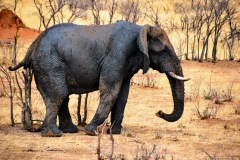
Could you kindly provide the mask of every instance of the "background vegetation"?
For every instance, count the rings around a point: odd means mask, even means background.
[[[91,25],[108,24],[116,22],[118,20],[124,20],[140,24],[148,23],[152,25],[159,26],[166,30],[170,37],[180,58],[185,59],[197,60],[201,62],[209,59],[215,63],[218,59],[225,60],[232,60],[240,58],[239,48],[240,32],[240,17],[239,8],[240,4],[239,0],[195,0],[183,1],[175,0],[171,1],[163,0],[146,0],[142,1],[138,0],[57,0],[32,0],[14,0],[15,4],[13,6],[13,2],[2,0],[0,3],[1,8],[7,7],[15,11],[13,12],[19,15],[24,15],[27,11],[30,16],[26,21],[29,23],[29,27],[33,27],[42,31],[54,24],[70,22],[74,23]],[[30,20],[35,23],[28,22]]]
[[[35,29],[39,33],[53,25],[66,22],[91,25],[110,24],[120,20],[124,20],[142,25],[147,23],[152,25],[159,26],[166,30],[180,59],[202,62],[210,61],[215,63],[219,60],[231,60],[227,62],[218,63],[219,68],[211,63],[196,63],[183,61],[184,73],[193,80],[186,83],[185,106],[185,113],[178,123],[171,124],[162,122],[151,117],[153,110],[159,109],[157,105],[172,106],[170,89],[166,77],[151,70],[145,75],[136,74],[131,81],[133,90],[130,94],[125,119],[130,130],[124,131],[123,136],[115,138],[119,148],[123,143],[131,144],[136,150],[133,157],[137,159],[149,159],[154,157],[160,159],[166,159],[167,148],[173,150],[172,145],[191,150],[191,156],[197,152],[190,149],[200,144],[207,148],[201,151],[211,159],[218,158],[219,153],[231,158],[231,157],[239,154],[239,117],[240,113],[239,84],[239,63],[232,60],[239,60],[240,36],[240,0],[194,0],[184,1],[174,0],[170,1],[164,0],[65,0],[0,0],[0,10],[6,8],[12,10],[15,15],[15,20],[20,17],[26,25],[25,27],[18,25],[12,32],[12,36],[7,39],[0,39],[0,90],[1,106],[6,107],[10,104],[10,117],[0,112],[0,123],[11,118],[11,125],[16,126],[20,121],[22,128],[32,131],[36,131],[36,127],[31,125],[41,124],[45,111],[44,103],[34,84],[32,84],[32,92],[29,91],[29,81],[31,73],[21,70],[10,74],[7,68],[15,64],[21,60],[32,41],[23,41],[21,33],[28,26]],[[99,94],[95,92],[88,95],[75,95],[71,96],[70,106],[88,106],[88,113],[75,107],[71,108],[74,121],[80,125],[88,121],[87,116],[91,117],[98,106]],[[85,144],[88,156],[92,151],[92,137],[83,137],[75,143],[72,139],[66,144],[59,140],[60,145],[69,145],[66,149],[74,146],[79,149],[78,143]],[[38,152],[53,151],[59,151],[54,148],[43,147],[35,147],[38,149],[27,148],[23,155],[27,152]],[[155,141],[163,150],[160,158],[157,154]],[[151,118],[151,123],[144,121],[144,115]],[[215,144],[226,153],[213,149]],[[146,149],[145,142],[155,143]],[[15,135],[17,131],[12,129],[7,131]],[[35,138],[40,136],[27,133],[27,137],[35,136]],[[53,142],[49,140],[49,146],[54,146]],[[170,112],[172,108],[163,108]],[[32,93],[32,103],[29,95]],[[10,138],[5,141],[8,145]],[[141,148],[135,146],[140,143]],[[82,118],[79,112],[84,113]],[[63,149],[59,149],[60,154]],[[123,153],[123,150],[117,152]]]

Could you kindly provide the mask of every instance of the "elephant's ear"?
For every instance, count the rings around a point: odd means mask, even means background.
[[[143,27],[139,32],[139,34],[137,42],[138,46],[140,50],[144,55],[143,70],[143,74],[147,72],[149,68],[150,60],[149,62],[148,47],[147,36],[150,30],[150,25],[147,24],[143,26]]]

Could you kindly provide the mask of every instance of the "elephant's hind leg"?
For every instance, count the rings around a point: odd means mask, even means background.
[[[69,98],[68,96],[63,102],[59,110],[58,117],[59,115],[59,129],[65,133],[76,133],[78,132],[78,128],[73,124],[69,110],[68,106]]]
[[[60,107],[68,95],[68,88],[66,80],[65,81],[66,77],[64,72],[60,72],[61,70],[58,71],[49,69],[50,70],[41,70],[41,73],[37,72],[36,71],[35,78],[37,82],[37,86],[42,96],[46,106],[46,113],[44,121],[42,127],[42,136],[47,137],[58,137],[62,135],[62,131],[58,129],[58,128],[56,124],[57,116],[59,112]]]

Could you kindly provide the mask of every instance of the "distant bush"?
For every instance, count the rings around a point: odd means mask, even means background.
[[[132,79],[131,80],[131,85],[138,85],[146,87],[154,88],[158,88],[157,87],[156,83],[157,85],[156,76],[152,73],[146,73],[148,74],[144,74],[138,75],[136,76],[136,80]]]

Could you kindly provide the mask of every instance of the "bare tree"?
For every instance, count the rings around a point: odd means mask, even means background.
[[[48,0],[47,2],[43,3],[42,1],[38,0],[34,0],[35,7],[37,8],[39,14],[40,22],[39,29],[40,31],[42,24],[45,29],[47,29],[48,28],[50,24],[56,24],[57,22],[61,22],[63,18],[58,16],[58,14],[63,8],[65,4],[65,0]]]
[[[92,15],[94,19],[94,23],[95,25],[99,25],[101,24],[100,11],[103,11],[101,10],[105,9],[106,4],[107,0],[91,0],[91,7]]]
[[[71,14],[70,15],[67,19],[67,22],[70,23],[74,22],[75,20],[79,18],[83,18],[86,17],[86,10],[88,9],[89,5],[88,1],[86,0],[66,0],[66,4]],[[60,10],[61,17],[64,17],[63,10]],[[64,21],[63,19],[62,21]]]
[[[161,26],[160,22],[159,13],[159,5],[155,5],[158,7],[153,7],[155,6],[154,4],[154,0],[151,0],[151,2],[148,0],[146,0],[145,13],[144,13],[146,17],[148,17],[151,22],[156,26],[160,27]]]
[[[29,69],[27,69],[25,74],[23,71],[24,81],[25,99],[23,99],[23,95],[22,88],[19,81],[19,76],[20,78],[18,71],[16,71],[14,72],[15,76],[15,80],[17,84],[19,92],[20,101],[22,102],[22,109],[21,122],[24,130],[25,129],[30,131],[34,131],[33,126],[31,108],[31,86],[32,76],[33,74],[31,70]],[[16,23],[17,25],[16,32],[14,38],[14,44],[13,57],[12,62],[15,67],[16,64],[17,53],[18,37],[19,39],[18,33],[22,26],[20,26]],[[15,12],[16,12],[18,1],[19,3],[19,0],[15,0],[14,11]],[[15,14],[15,18],[17,18],[16,13],[13,14]],[[16,19],[14,20],[16,21]]]
[[[190,22],[191,24],[190,19],[191,21],[190,17],[189,12],[190,9],[188,5],[185,4],[187,3],[177,3],[175,4],[176,10],[176,12],[181,14],[181,28],[183,32],[185,29],[186,41],[186,52],[185,56],[186,60],[189,60],[189,44],[190,28]]]
[[[239,34],[238,32],[237,23],[239,20],[240,19],[236,16],[237,10],[236,12],[235,4],[231,6],[229,4],[226,9],[226,11],[225,9],[228,19],[229,34],[226,34],[225,38],[224,39],[225,43],[226,42],[228,50],[229,53],[227,54],[229,55],[228,58],[230,60],[234,60],[234,47],[235,41],[237,38],[237,36],[235,35]]]
[[[232,10],[228,9],[229,7],[229,0],[212,0],[211,3],[211,5],[215,6],[214,9],[213,13],[214,13],[214,22],[213,39],[213,43],[212,54],[213,62],[216,62],[217,58],[217,47],[220,35],[222,31],[222,27],[229,21],[229,17],[230,17],[236,13],[236,10]],[[228,13],[226,14],[225,12],[227,9]]]
[[[122,2],[120,7],[120,11],[122,15],[122,20],[123,18],[126,22],[127,21],[134,23],[137,23],[139,20],[142,14],[141,11],[140,3],[139,0],[127,0]]]
[[[118,2],[119,4],[118,0],[112,0],[108,1],[106,5],[107,5],[107,7],[109,15],[109,24],[111,24],[113,20],[113,18],[118,8]]]
[[[205,23],[205,18],[203,12],[202,0],[195,0],[197,1],[192,1],[191,9],[193,13],[192,12],[191,19],[191,29],[193,33],[193,37],[192,54],[192,60],[197,59],[199,60],[200,56],[200,39],[202,35],[202,32],[203,26]],[[195,47],[197,41],[197,58],[195,55]]]
[[[9,87],[9,88],[8,90],[2,76],[0,74],[0,78],[5,94],[9,97],[10,103],[10,111],[11,125],[14,126],[15,124],[14,118],[13,107],[13,100],[15,92],[14,91],[14,85],[12,77],[6,68],[4,68],[1,64],[0,67],[0,72],[2,72],[4,74],[5,78],[7,81],[7,83]]]
[[[213,7],[214,7],[213,5],[209,5],[209,1],[208,0],[204,0],[203,9],[203,13],[205,18],[204,19],[206,27],[205,32],[205,36],[204,34],[202,39],[203,41],[203,45],[200,58],[199,61],[199,62],[203,62],[204,54],[205,52],[205,60],[207,60],[208,56],[208,52],[209,38],[213,32],[214,27],[211,26],[213,25],[211,25],[214,19],[213,12]]]

